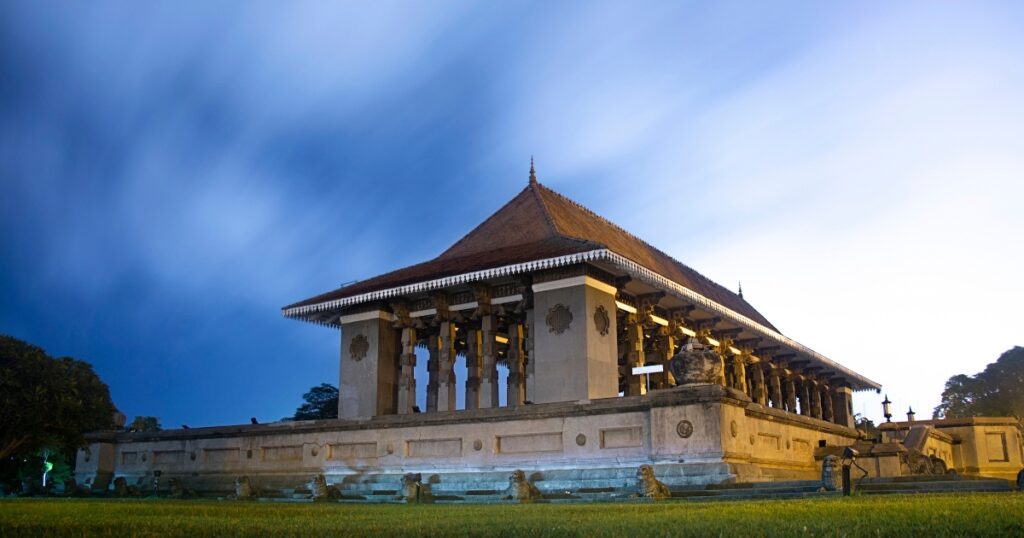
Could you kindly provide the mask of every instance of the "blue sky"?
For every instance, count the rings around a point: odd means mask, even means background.
[[[929,412],[949,375],[975,372],[1024,338],[1021,316],[1024,215],[1024,11],[1017,2],[406,2],[92,3],[4,2],[0,15],[0,331],[93,363],[126,415],[158,415],[168,427],[270,420],[291,414],[310,385],[337,381],[338,334],[330,330],[282,318],[279,307],[330,288],[433,257],[524,187],[530,155],[537,157],[539,180],[611,219],[729,288],[742,279],[746,298],[787,335],[881,382],[898,408]],[[855,411],[878,415],[878,396],[858,395]]]

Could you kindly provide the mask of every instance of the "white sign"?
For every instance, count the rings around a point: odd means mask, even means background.
[[[632,375],[639,375],[653,373],[659,373],[664,371],[663,365],[659,364],[654,365],[637,367],[632,368]]]

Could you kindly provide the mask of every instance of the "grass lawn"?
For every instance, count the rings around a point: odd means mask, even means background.
[[[0,536],[258,536],[267,538],[285,535],[302,536],[427,536],[450,535],[481,536],[728,536],[732,537],[769,536],[1024,536],[1024,494],[1014,493],[859,496],[855,497],[767,501],[501,505],[393,505],[307,504],[212,501],[49,499],[13,499],[0,501]]]

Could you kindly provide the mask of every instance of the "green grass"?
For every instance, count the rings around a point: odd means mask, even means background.
[[[0,501],[0,536],[258,536],[265,538],[280,536],[431,536],[446,535],[479,536],[724,536],[735,537],[762,536],[1024,536],[1024,493],[973,494],[898,495],[766,501],[503,505],[394,505],[306,504],[211,501],[48,499],[16,499]]]

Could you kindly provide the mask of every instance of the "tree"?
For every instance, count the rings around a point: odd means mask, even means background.
[[[0,460],[35,453],[45,446],[73,450],[84,444],[84,432],[111,428],[115,409],[110,398],[108,387],[97,377],[90,364],[68,357],[53,359],[40,348],[6,335],[0,335],[0,410]]]
[[[973,376],[963,375],[952,376],[946,383],[940,405],[936,407],[933,414],[934,418],[956,418],[976,416],[1009,416],[1024,421],[1024,347],[1016,346],[1001,355],[996,362],[990,364],[981,372]]]
[[[41,456],[58,451],[70,462],[75,451],[84,444],[84,432],[112,428],[115,408],[111,401],[107,385],[101,381],[88,363],[68,357],[54,359],[38,347],[6,335],[0,335],[0,437],[0,476],[9,477],[18,474],[17,469],[34,458],[39,458],[40,466],[51,460]],[[42,467],[34,471],[42,474]]]
[[[305,403],[298,408],[294,416],[294,420],[313,420],[337,418],[338,414],[339,392],[337,388],[329,384],[323,383],[318,386],[313,387],[302,396]]]
[[[147,416],[136,416],[132,422],[125,427],[125,431],[132,432],[152,432],[161,431],[162,428],[157,417]]]

